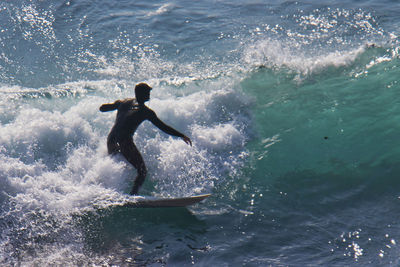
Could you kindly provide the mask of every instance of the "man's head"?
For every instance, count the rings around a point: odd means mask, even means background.
[[[143,104],[147,101],[150,100],[150,92],[152,89],[148,84],[144,83],[140,83],[135,86],[135,92],[136,98],[139,104]]]

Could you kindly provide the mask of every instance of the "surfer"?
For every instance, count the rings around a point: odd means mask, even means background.
[[[117,110],[117,114],[115,123],[110,132],[107,139],[107,148],[109,154],[115,154],[119,152],[125,157],[127,161],[133,165],[137,170],[137,175],[135,179],[130,195],[136,195],[140,187],[143,183],[147,174],[147,170],[143,159],[139,151],[133,141],[133,136],[136,130],[141,123],[146,120],[150,121],[161,130],[166,133],[173,136],[181,137],[186,144],[192,145],[190,138],[162,122],[157,116],[155,112],[146,106],[145,102],[150,100],[150,91],[153,89],[145,83],[140,83],[135,86],[135,94],[136,98],[130,98],[122,100],[117,100],[113,103],[104,104],[99,107],[100,111],[103,112]]]

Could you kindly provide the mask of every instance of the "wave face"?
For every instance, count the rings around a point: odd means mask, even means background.
[[[0,263],[4,265],[178,265],[290,265],[398,265],[398,198],[400,150],[399,131],[399,18],[400,4],[394,1],[371,1],[367,3],[335,1],[288,2],[274,1],[243,3],[232,1],[167,2],[141,1],[84,1],[16,1],[0,3],[0,131]],[[120,156],[108,157],[105,140],[115,118],[115,112],[101,113],[97,110],[101,104],[133,96],[134,85],[145,81],[154,87],[149,105],[163,121],[191,137],[194,147],[187,146],[181,139],[168,137],[147,121],[140,126],[134,139],[146,162],[149,173],[140,194],[165,197],[212,193],[212,197],[202,204],[185,209],[131,209],[117,206],[133,199],[128,195],[137,171]]]

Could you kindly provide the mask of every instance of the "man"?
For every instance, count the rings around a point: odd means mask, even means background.
[[[131,191],[130,194],[135,196],[138,192],[139,188],[144,182],[147,171],[145,164],[141,155],[134,143],[132,138],[139,125],[145,120],[150,120],[153,124],[166,133],[173,136],[181,137],[188,145],[192,145],[191,139],[162,122],[157,116],[155,112],[146,106],[145,102],[150,100],[150,92],[152,88],[145,83],[140,83],[135,86],[135,94],[136,98],[130,98],[122,100],[118,100],[113,103],[100,105],[100,111],[105,112],[115,110],[117,109],[117,115],[115,123],[110,132],[107,139],[108,154],[114,154],[119,152],[136,168],[138,173]]]

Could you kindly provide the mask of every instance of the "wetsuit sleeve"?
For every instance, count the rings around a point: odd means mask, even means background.
[[[104,104],[100,106],[99,110],[102,112],[112,111],[113,110],[118,109],[119,105],[120,107],[121,101],[119,100],[115,101],[114,103]]]
[[[176,130],[171,127],[167,125],[158,118],[154,111],[153,111],[149,109],[148,116],[148,120],[150,120],[154,125],[167,134],[179,137],[184,137],[185,135]]]

